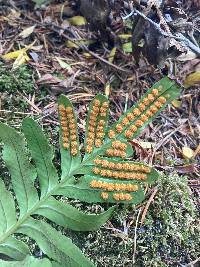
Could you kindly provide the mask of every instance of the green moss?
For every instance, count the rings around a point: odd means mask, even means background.
[[[190,262],[191,261],[200,256],[199,250],[200,244],[200,229],[197,217],[198,217],[194,202],[192,201],[190,189],[187,185],[187,179],[184,177],[180,177],[177,175],[169,177],[163,176],[159,188],[159,192],[149,210],[144,226],[138,229],[139,234],[137,244],[137,262],[142,266],[180,266]]]
[[[15,93],[16,91],[29,93],[33,93],[34,91],[34,84],[32,78],[33,72],[25,65],[20,66],[17,70],[13,71],[12,71],[10,67],[6,66],[3,62],[0,62],[0,90],[1,92],[5,92],[9,94],[11,93]]]
[[[139,223],[137,230],[137,242],[135,260],[133,264],[133,258],[134,234],[135,230],[134,226],[138,210],[133,210],[131,207],[125,217],[121,216],[124,212],[123,209],[116,214],[108,228],[103,228],[95,233],[70,233],[75,242],[89,257],[95,261],[98,267],[120,267],[124,266],[129,267],[151,267],[183,266],[199,257],[200,237],[200,228],[198,222],[197,210],[193,201],[189,187],[187,185],[187,178],[175,175],[169,177],[163,176],[159,182],[158,188],[159,190],[154,199],[154,202],[151,204],[145,219],[145,223],[142,227]],[[133,221],[132,225],[128,224]]]

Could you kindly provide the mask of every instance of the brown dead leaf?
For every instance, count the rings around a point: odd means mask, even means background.
[[[194,164],[188,164],[190,165],[176,166],[174,167],[177,172],[183,174],[185,174],[196,173],[197,169],[196,170],[196,165]]]
[[[61,82],[62,81],[58,78],[50,74],[46,74],[42,76],[37,82],[38,85],[49,84],[56,84]]]
[[[200,155],[200,144],[199,144],[194,152],[194,159],[199,153]]]

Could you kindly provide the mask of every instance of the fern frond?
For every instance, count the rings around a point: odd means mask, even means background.
[[[154,85],[138,102],[119,118],[119,120],[110,127],[105,127],[104,132],[104,138],[101,146],[95,147],[94,142],[95,138],[98,133],[98,123],[101,119],[100,114],[100,109],[105,98],[100,95],[96,96],[90,107],[87,123],[86,132],[86,141],[87,143],[89,130],[92,129],[93,136],[92,143],[93,145],[90,153],[86,153],[81,164],[77,170],[68,175],[72,177],[63,186],[58,189],[57,193],[63,195],[91,203],[92,202],[127,203],[131,203],[135,204],[144,199],[144,185],[148,183],[152,183],[158,179],[159,175],[157,171],[152,167],[143,165],[126,160],[126,158],[132,156],[133,151],[128,141],[138,136],[145,127],[180,93],[180,87],[173,81],[166,77]],[[134,164],[141,166],[138,170],[134,169],[125,169],[126,165],[134,166]],[[76,174],[86,174],[77,180],[75,177]],[[130,187],[137,185],[137,190],[131,190]],[[150,171],[146,174],[143,170],[148,167]],[[108,118],[106,117],[106,126]],[[98,160],[101,164],[96,163]],[[94,113],[96,116],[94,120]],[[101,159],[97,157],[102,156]],[[86,143],[86,148],[88,144]]]
[[[17,233],[23,233],[37,241],[39,246],[52,260],[52,266],[79,266],[94,266],[88,261],[77,247],[71,243],[70,239],[65,237],[48,225],[32,218],[32,215],[37,214],[42,215],[59,224],[65,227],[78,230],[94,230],[101,226],[112,215],[114,208],[110,209],[104,213],[97,215],[88,215],[79,211],[68,204],[58,203],[52,196],[56,194],[57,189],[62,186],[62,183],[66,182],[68,178],[61,182],[58,179],[55,168],[52,164],[52,151],[37,124],[30,119],[26,119],[23,124],[23,128],[25,133],[32,156],[35,162],[36,168],[30,163],[23,136],[11,128],[4,124],[0,123],[0,139],[3,143],[3,158],[11,174],[11,178],[14,192],[20,211],[19,218],[15,208],[14,201],[10,193],[6,189],[2,180],[0,182],[0,253],[4,254],[17,261],[22,261],[30,252],[26,244],[13,236]],[[37,174],[42,190],[37,191],[34,184]],[[44,206],[48,211],[47,213],[43,212]],[[32,142],[35,136],[36,143]],[[38,194],[42,192],[40,199]],[[65,223],[65,219],[70,219],[66,222]],[[53,169],[52,173],[48,172]],[[85,223],[81,222],[85,219]],[[45,181],[40,180],[45,178]]]
[[[107,221],[116,207],[112,207],[105,212],[98,215],[86,214],[66,203],[57,200],[55,196],[59,195],[77,199],[91,203],[101,202],[114,203],[130,203],[135,204],[141,202],[144,198],[144,185],[153,183],[159,178],[159,173],[151,166],[138,162],[134,162],[127,158],[132,156],[133,150],[129,140],[136,137],[149,122],[175,97],[179,94],[180,89],[176,82],[166,77],[154,85],[141,99],[135,106],[131,108],[114,124],[109,128],[108,123],[108,111],[109,107],[108,100],[105,96],[97,95],[91,103],[87,120],[84,144],[85,156],[81,157],[76,115],[73,107],[68,98],[62,95],[58,101],[59,118],[61,123],[60,132],[61,177],[59,177],[53,163],[53,150],[39,126],[30,118],[24,119],[22,128],[24,136],[5,124],[0,123],[0,140],[3,144],[3,158],[11,175],[13,194],[6,189],[4,183],[0,179],[0,252],[16,261],[10,262],[0,261],[0,266],[35,266],[40,263],[45,266],[61,267],[87,267],[94,266],[69,239],[53,228],[49,223],[39,220],[41,216],[65,228],[80,231],[95,230]],[[48,258],[40,261],[31,257],[28,245],[19,239],[19,234],[25,235],[34,240]],[[29,161],[30,155],[25,146],[28,146],[33,162]]]
[[[79,249],[74,245],[70,239],[64,236],[57,231],[47,223],[43,221],[36,220],[30,217],[26,222],[22,224],[20,228],[16,232],[24,234],[31,238],[36,241],[36,242],[44,253],[50,258],[54,260],[60,264],[60,266],[73,267],[77,266],[86,267],[93,267],[94,265],[81,254]]]
[[[78,210],[69,204],[58,201],[55,198],[51,197],[43,204],[40,207],[36,212],[35,214],[41,215],[47,218],[53,222],[66,228],[69,228],[76,231],[93,231],[98,229],[101,227],[102,223],[107,221],[108,220],[115,209],[115,207],[113,207],[102,213],[98,215],[90,214],[86,214]]]

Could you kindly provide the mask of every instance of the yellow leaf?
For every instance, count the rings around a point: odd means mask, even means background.
[[[83,51],[82,55],[87,58],[91,58],[92,56],[90,53],[84,52]]]
[[[186,146],[185,145],[182,149],[182,153],[184,158],[186,159],[190,159],[193,158],[194,154],[194,151],[190,148]]]
[[[21,65],[25,63],[31,59],[29,58],[26,52],[26,50],[22,51],[21,52],[16,59],[13,64],[12,70],[13,68],[13,70],[16,69]]]
[[[77,40],[71,41],[72,40],[67,40],[66,44],[68,48],[78,48],[82,45],[84,44],[85,45],[89,45],[95,42],[93,40],[89,40],[79,39],[81,40]]]
[[[132,51],[132,42],[126,42],[128,43],[124,43],[122,46],[124,53],[131,53]]]
[[[14,59],[18,57],[21,53],[25,51],[25,48],[21,49],[20,49],[13,52],[8,53],[2,56],[3,59],[5,60]]]
[[[26,59],[29,59],[27,54],[26,53],[28,50],[32,48],[35,42],[35,41],[29,45],[25,46],[26,47],[12,52],[10,52],[4,55],[2,55],[2,58],[5,60],[15,59],[21,57],[23,53],[24,54],[25,52],[26,56]]]
[[[111,64],[113,62],[116,52],[116,47],[113,47],[109,55],[109,58],[108,60]]]
[[[66,69],[70,71],[72,71],[72,69],[70,65],[62,60],[61,58],[57,57],[55,57],[61,67],[61,68]]]
[[[68,48],[79,48],[79,47],[75,42],[74,40],[74,42],[70,40],[67,40],[66,44]]]
[[[107,81],[105,88],[105,94],[108,98],[109,97],[111,89],[110,83],[108,82]]]
[[[20,33],[19,32],[19,36],[23,38],[27,38],[34,30],[35,29],[35,25],[30,27],[29,27],[25,29]]]
[[[118,38],[124,39],[128,39],[132,37],[132,34],[122,34],[118,35],[120,37]]]
[[[200,71],[195,71],[197,72],[192,73],[186,77],[186,78],[183,85],[184,85],[185,88],[187,88],[197,83],[200,83]]]
[[[172,105],[176,108],[180,108],[181,106],[181,101],[180,101],[176,99],[172,101]]]
[[[68,19],[71,24],[75,26],[81,26],[86,24],[87,23],[85,18],[81,16],[76,16],[72,17]]]

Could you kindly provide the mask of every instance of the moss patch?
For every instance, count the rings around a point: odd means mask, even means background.
[[[200,227],[199,227],[197,210],[194,203],[191,198],[191,194],[190,189],[187,185],[187,178],[175,175],[173,176],[162,176],[158,186],[159,191],[155,197],[154,201],[150,206],[143,227],[139,224],[137,230],[137,245],[136,249],[135,262],[133,262],[133,253],[135,225],[136,215],[138,214],[138,210],[127,211],[126,217],[121,216],[124,211],[123,209],[116,214],[112,221],[112,226],[108,225],[97,232],[85,233],[68,233],[74,241],[89,257],[95,261],[97,267],[120,267],[124,266],[129,267],[135,266],[136,267],[164,267],[171,266],[175,267],[182,266],[196,259],[200,256],[199,250],[200,244]],[[133,225],[129,224],[134,220]]]
[[[17,90],[22,92],[23,91],[27,93],[33,93],[34,91],[34,84],[32,78],[33,72],[25,65],[20,66],[17,70],[13,71],[12,72],[11,67],[6,66],[3,62],[0,62],[0,86],[1,92],[11,93],[15,93]]]

